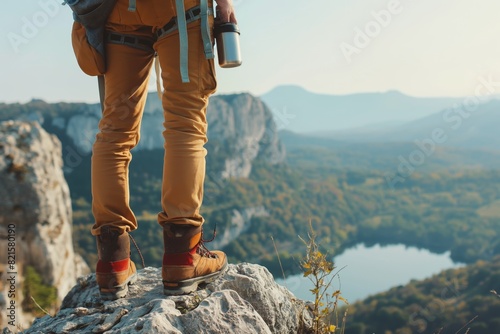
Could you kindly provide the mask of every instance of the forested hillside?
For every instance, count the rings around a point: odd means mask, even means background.
[[[271,237],[275,239],[287,272],[298,271],[297,260],[302,251],[298,235],[306,237],[309,220],[317,228],[323,244],[339,253],[342,249],[361,242],[368,244],[380,243],[385,244],[398,243],[425,248],[438,253],[450,250],[452,259],[459,262],[472,263],[479,259],[490,259],[500,252],[500,171],[475,169],[456,171],[416,172],[403,183],[394,189],[388,187],[384,172],[300,164],[293,166],[285,164],[273,166],[256,164],[249,179],[234,179],[214,182],[213,178],[207,178],[205,206],[202,211],[207,219],[206,233],[216,225],[219,233],[230,227],[233,210],[242,210],[249,207],[264,207],[268,214],[252,218],[250,225],[224,248],[233,261],[252,261],[265,264],[276,274],[280,272]],[[161,234],[156,222],[158,208],[161,169],[159,165],[161,158],[160,152],[136,152],[132,166],[131,179],[132,207],[138,215],[141,225],[138,231],[134,232],[145,253],[148,266],[160,263],[162,249]],[[76,238],[86,254],[93,254],[93,240],[87,231],[91,217],[89,209],[89,189],[73,188],[75,211]],[[82,165],[82,170],[75,174],[80,175],[89,169]],[[300,151],[290,155],[299,160]],[[149,164],[140,164],[141,160],[147,160]],[[310,151],[303,153],[311,155]]]

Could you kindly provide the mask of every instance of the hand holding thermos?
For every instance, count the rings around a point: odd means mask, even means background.
[[[228,68],[240,66],[242,62],[241,55],[239,38],[240,32],[238,27],[232,0],[216,0],[217,3],[216,14],[214,29],[214,35],[216,40],[219,65],[223,68]]]
[[[217,5],[216,10],[217,14],[217,18],[222,22],[227,23],[225,22],[237,23],[236,17],[235,16],[235,12],[232,0],[216,0]]]

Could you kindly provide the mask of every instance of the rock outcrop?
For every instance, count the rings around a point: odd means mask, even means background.
[[[173,333],[211,333],[215,334],[228,333],[310,333],[311,314],[307,305],[293,296],[289,291],[275,282],[271,274],[263,267],[251,264],[228,265],[226,273],[212,283],[192,294],[184,296],[167,297],[163,295],[161,283],[161,269],[148,267],[139,271],[139,278],[136,284],[131,287],[126,298],[114,301],[104,302],[100,300],[94,274],[82,278],[66,297],[59,312],[54,317],[46,316],[36,320],[32,326],[25,334],[60,333]]]
[[[74,285],[78,276],[89,272],[89,269],[81,257],[74,252],[72,240],[72,213],[69,190],[62,171],[61,143],[54,135],[50,135],[36,122],[30,123],[14,121],[0,122],[0,251],[3,255],[7,248],[7,226],[13,226],[15,230],[16,246],[16,266],[20,268],[26,265],[34,267],[42,276],[44,283],[56,287],[61,301]]]
[[[224,228],[222,233],[218,239],[213,240],[211,246],[214,249],[220,249],[231,243],[234,240],[238,238],[241,234],[245,232],[250,228],[252,219],[254,217],[265,217],[269,216],[269,212],[262,206],[258,207],[251,207],[240,210],[233,210],[230,224]]]
[[[237,177],[249,177],[253,161],[257,159],[265,161],[270,164],[276,164],[282,162],[285,158],[285,149],[279,140],[277,128],[272,114],[268,107],[260,100],[249,94],[237,94],[218,96],[211,99],[209,109],[207,113],[209,128],[208,136],[210,141],[226,143],[226,153],[229,157],[225,159],[225,167],[221,174],[223,178]]]
[[[209,146],[211,155],[223,150],[225,162],[222,169],[217,171],[222,178],[238,177],[249,177],[254,160],[259,159],[271,164],[281,163],[285,158],[285,149],[279,140],[277,128],[271,111],[261,100],[249,94],[220,95],[211,97],[207,113]],[[163,148],[163,110],[160,102],[155,94],[149,94],[141,127],[141,140],[137,149],[154,149]]]

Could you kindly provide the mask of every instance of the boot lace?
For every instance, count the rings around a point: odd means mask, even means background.
[[[142,267],[145,268],[145,263],[142,253],[139,248],[135,240],[132,236],[133,235],[129,234],[129,237],[132,242],[134,245],[138,253],[142,263]]]
[[[215,226],[212,238],[208,240],[203,239],[203,232],[199,243],[198,244],[197,252],[200,256],[210,258],[217,258],[217,255],[209,251],[205,244],[206,243],[212,242],[215,239],[216,235],[216,224]]]

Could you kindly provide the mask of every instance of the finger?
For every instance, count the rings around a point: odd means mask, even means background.
[[[217,18],[219,18],[221,22],[229,22],[229,12],[227,11],[219,11],[221,10],[217,11]]]
[[[235,12],[234,11],[230,14],[229,21],[230,22],[236,24],[237,24],[237,21],[235,16]]]

